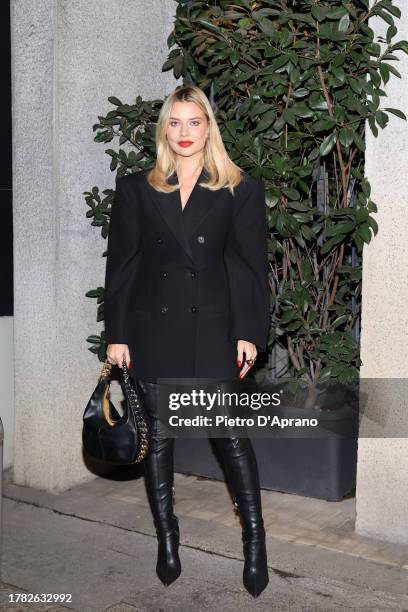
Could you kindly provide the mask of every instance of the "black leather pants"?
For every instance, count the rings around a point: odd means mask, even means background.
[[[222,458],[228,481],[231,487],[235,503],[241,519],[245,561],[243,578],[246,589],[256,597],[265,587],[268,581],[264,526],[262,514],[261,497],[257,463],[250,438],[213,438]],[[160,424],[157,417],[158,411],[157,391],[159,386],[155,383],[138,380],[138,385],[149,420],[151,433],[150,450],[144,462],[146,487],[155,524],[160,538],[160,533],[169,534],[172,528],[179,534],[177,518],[173,513],[174,491],[173,483],[174,475],[174,438],[159,438]]]

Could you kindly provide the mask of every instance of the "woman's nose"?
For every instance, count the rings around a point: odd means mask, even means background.
[[[182,126],[181,129],[181,136],[188,136],[188,126]]]

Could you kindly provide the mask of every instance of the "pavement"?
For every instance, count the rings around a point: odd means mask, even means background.
[[[168,587],[163,586],[155,574],[157,543],[140,468],[132,466],[93,479],[59,493],[52,493],[13,484],[11,470],[4,473],[3,508],[3,545],[0,592],[0,610],[54,612],[65,610],[84,612],[138,612],[259,611],[322,612],[353,610],[408,612],[408,547],[354,534],[355,502],[353,496],[338,502],[329,502],[262,489],[263,514],[266,527],[270,583],[256,600],[242,586],[243,557],[240,525],[224,482],[175,473],[175,512],[179,517],[181,536],[180,556],[183,570],[180,577]],[[41,593],[55,595],[43,603],[29,603],[30,599]]]

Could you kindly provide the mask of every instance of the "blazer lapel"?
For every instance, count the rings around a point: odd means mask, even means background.
[[[166,193],[160,192],[149,186],[152,197],[160,213],[175,237],[190,259],[194,262],[194,256],[189,241],[189,237],[208,213],[214,204],[215,194],[204,187],[200,187],[198,183],[205,180],[208,175],[204,167],[190,195],[184,210],[182,208],[179,188],[171,193]],[[177,184],[177,175],[174,171],[167,181],[171,184]]]
[[[179,190],[170,193],[166,193],[157,191],[147,183],[149,188],[152,198],[164,220],[167,224],[176,239],[190,259],[193,260],[192,253],[184,232],[180,199]],[[167,181],[171,184],[177,184],[177,176],[175,171]]]
[[[182,213],[182,215],[186,237],[189,238],[211,210],[216,200],[216,193],[209,190],[204,187],[199,186],[198,182],[205,182],[208,176],[208,173],[204,167],[198,180]],[[180,209],[181,207],[181,200],[180,202]]]

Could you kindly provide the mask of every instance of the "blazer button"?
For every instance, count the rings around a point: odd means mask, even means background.
[[[161,273],[161,277],[164,279],[167,278],[168,275],[166,271],[164,271]]]
[[[198,235],[197,240],[200,243],[204,243],[205,241],[205,237],[203,236],[199,236]]]
[[[198,311],[198,307],[194,306],[193,305],[190,309],[190,310],[192,313],[196,313]]]
[[[196,273],[195,271],[191,271],[191,278],[196,278]]]
[[[163,239],[159,238],[157,240],[157,244],[161,245],[163,243]]]
[[[168,307],[165,305],[163,305],[161,309],[162,314],[163,313],[166,313],[168,311]]]

